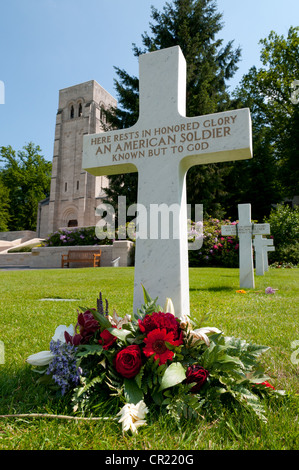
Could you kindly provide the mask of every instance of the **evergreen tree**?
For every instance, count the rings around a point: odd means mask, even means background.
[[[222,28],[222,15],[216,11],[216,4],[214,0],[175,0],[165,5],[162,12],[152,7],[150,28],[151,34],[145,33],[142,37],[142,47],[133,46],[134,56],[178,45],[180,46],[187,62],[187,108],[186,113],[189,117],[223,111],[233,107],[229,96],[226,81],[232,77],[237,68],[237,64],[240,57],[240,48],[234,50],[232,41],[225,45],[218,35]],[[187,184],[188,202],[193,206],[197,203],[204,203],[204,210],[216,216],[222,216],[221,198],[224,190],[223,179],[227,172],[225,164],[212,164],[198,166],[190,169],[187,176]],[[118,98],[119,108],[112,110],[108,117],[113,127],[126,128],[136,123],[139,111],[138,92],[139,80],[135,77],[131,77],[126,71],[116,68],[118,78],[115,82]],[[128,205],[137,200],[137,174],[110,176],[110,188],[107,193],[117,205],[117,196],[120,192],[128,198]]]

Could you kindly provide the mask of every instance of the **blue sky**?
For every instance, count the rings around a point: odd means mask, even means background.
[[[0,146],[11,145],[15,150],[19,150],[27,143],[31,141],[40,146],[46,160],[52,160],[55,121],[58,104],[58,93],[60,89],[94,79],[115,97],[114,80],[116,76],[114,66],[124,69],[131,74],[138,75],[138,61],[132,53],[132,42],[141,47],[141,34],[149,29],[151,4],[161,11],[167,0],[0,0],[0,80],[5,85],[5,103],[0,105]],[[271,30],[286,36],[290,26],[297,26],[299,18],[299,0],[252,0],[248,1],[232,0],[217,0],[218,11],[222,13],[224,26],[220,35],[226,44],[229,40],[234,40],[234,45],[242,47],[242,60],[239,65],[239,70],[230,84],[233,89],[252,65],[260,66],[259,58],[260,50],[259,40],[268,36]]]

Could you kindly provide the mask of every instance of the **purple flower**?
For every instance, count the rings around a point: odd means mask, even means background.
[[[76,352],[77,348],[73,345],[52,340],[50,344],[50,350],[54,356],[54,357],[50,364],[46,373],[50,376],[51,374],[54,381],[61,389],[61,394],[63,395],[71,388],[79,384],[82,371],[80,368],[77,368],[77,363]]]
[[[267,287],[265,290],[265,294],[274,294],[277,289],[273,289],[272,287]]]

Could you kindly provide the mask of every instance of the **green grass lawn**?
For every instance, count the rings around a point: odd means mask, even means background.
[[[273,385],[288,392],[288,397],[278,403],[268,403],[268,424],[263,423],[244,413],[240,415],[233,412],[224,420],[211,423],[204,420],[196,427],[187,422],[179,428],[166,416],[153,418],[139,430],[138,435],[122,434],[120,425],[115,422],[79,422],[41,418],[0,418],[0,449],[37,450],[81,449],[124,450],[148,449],[146,450],[252,449],[298,449],[298,400],[295,395],[299,393],[298,374],[299,344],[294,348],[293,341],[299,341],[299,269],[272,269],[261,277],[256,277],[256,287],[245,294],[235,293],[239,288],[239,273],[237,269],[191,268],[190,273],[190,299],[192,315],[198,318],[208,314],[206,326],[214,326],[224,331],[225,335],[239,337],[272,348],[262,357]],[[76,324],[78,307],[96,307],[96,299],[101,291],[104,298],[108,299],[110,313],[115,309],[120,316],[132,312],[134,268],[87,268],[87,269],[0,271],[1,302],[0,307],[1,322],[0,339],[4,344],[4,364],[0,364],[0,414],[25,413],[43,413],[70,414],[66,401],[57,397],[41,385],[36,385],[36,375],[25,361],[30,354],[49,349],[49,342],[59,324]],[[265,289],[268,285],[278,290],[274,295],[265,295]],[[72,301],[59,301],[41,300],[47,298],[76,299]],[[155,293],[149,292],[153,298]]]

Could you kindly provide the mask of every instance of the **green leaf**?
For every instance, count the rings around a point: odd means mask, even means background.
[[[144,373],[145,368],[146,367],[142,366],[139,372],[135,377],[134,379],[136,382],[139,388],[142,388],[142,380]]]
[[[146,290],[143,285],[142,285],[144,297],[144,305],[142,305],[140,309],[137,309],[137,315],[141,320],[146,314],[150,314],[156,311],[159,311],[163,309],[156,303],[158,298],[152,299]]]
[[[142,391],[138,386],[135,380],[133,379],[129,379],[125,378],[124,381],[124,395],[128,403],[131,403],[136,405],[140,400],[143,400],[143,393]]]
[[[247,373],[246,375],[246,379],[250,381],[252,383],[256,385],[256,384],[260,384],[271,379],[270,378],[267,374],[266,376],[263,372],[260,376],[258,371],[254,371],[250,373]]]
[[[151,303],[153,300],[148,293],[143,285],[142,286],[144,298],[145,303],[148,304],[146,303]]]
[[[77,351],[76,356],[80,357],[84,357],[90,355],[96,354],[101,355],[103,348],[103,347],[98,344],[93,344],[95,345],[81,345],[78,352]]]
[[[262,354],[263,354],[270,349],[270,347],[261,345],[252,344],[250,343],[248,348],[248,352],[252,355],[256,357]]]
[[[100,313],[94,310],[91,311],[91,312],[96,320],[98,321],[101,327],[107,329],[111,327],[111,324],[108,318]]]
[[[236,355],[248,355],[252,356],[257,357],[265,352],[270,349],[268,346],[253,344],[255,343],[248,343],[244,340],[238,338],[232,337],[225,337],[225,343],[227,347],[230,354]],[[233,353],[234,350],[234,354]]]
[[[131,330],[113,328],[113,327],[111,328],[107,328],[110,333],[114,336],[115,336],[122,341],[125,342],[128,336],[132,334]]]
[[[102,383],[104,378],[104,374],[101,376],[97,376],[95,377],[87,383],[84,384],[84,386],[77,389],[77,397],[79,397],[88,390],[93,387],[97,384]]]
[[[152,393],[152,398],[156,405],[160,406],[161,407],[163,403],[163,394],[160,392],[156,390]]]
[[[221,363],[231,363],[236,364],[242,366],[242,363],[239,358],[230,356],[228,354],[224,354],[218,358],[216,362]]]
[[[172,363],[165,371],[165,372],[162,378],[160,389],[159,388],[160,391],[165,389],[176,385],[182,382],[186,377],[186,373],[184,367],[180,364],[182,363]]]
[[[152,377],[150,373],[146,378],[147,382],[147,384],[150,390],[153,386]]]
[[[242,385],[235,384],[230,390],[230,393],[246,408],[253,411],[262,421],[267,422],[267,419],[265,415],[265,409],[263,405],[257,396]]]

